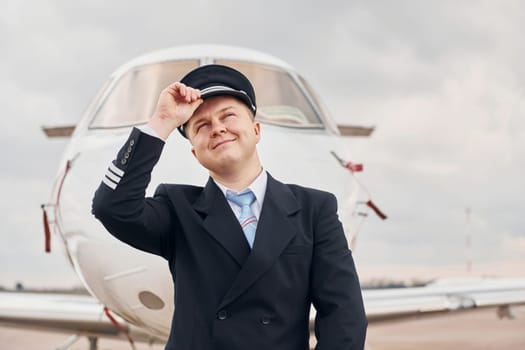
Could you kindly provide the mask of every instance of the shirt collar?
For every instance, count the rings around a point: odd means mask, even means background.
[[[267,182],[267,177],[268,179],[267,173],[263,168],[260,173],[250,185],[244,189],[238,192],[227,187],[212,178],[217,185],[226,197],[226,191],[234,192],[232,193],[236,194],[240,194],[251,190],[254,194],[257,202],[261,208],[262,206],[266,192]]]

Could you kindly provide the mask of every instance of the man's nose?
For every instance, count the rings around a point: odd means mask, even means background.
[[[224,124],[219,120],[217,120],[212,122],[212,135],[215,136],[223,133],[226,132],[226,128]]]

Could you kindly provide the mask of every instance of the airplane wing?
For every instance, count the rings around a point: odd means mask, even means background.
[[[525,304],[525,279],[447,279],[434,282],[423,287],[368,290],[363,291],[366,312],[369,322],[375,322],[389,320],[395,320],[416,317],[427,317],[437,314],[455,312],[492,307],[497,308],[497,313],[500,318],[506,317],[513,318],[509,306]]]
[[[525,304],[525,279],[471,279],[467,280],[440,280],[423,287],[367,290],[362,291],[369,323],[398,320],[416,317],[429,317],[437,314],[457,312],[482,308],[495,307],[500,318],[506,317],[513,318],[509,306]],[[0,325],[22,328],[59,332],[91,337],[111,337],[151,343],[163,343],[163,339],[154,336],[135,326],[128,323],[117,315],[107,314],[103,305],[91,296],[62,294],[0,292]],[[312,324],[315,317],[315,310],[312,310],[311,319]]]
[[[120,338],[125,340],[155,343],[159,343],[163,341],[128,323],[118,316],[111,313],[93,297],[85,295],[13,292],[0,292],[0,325],[4,326],[74,334],[78,336]]]

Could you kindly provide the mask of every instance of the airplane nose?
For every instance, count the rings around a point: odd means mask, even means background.
[[[141,303],[147,308],[153,310],[159,310],[163,308],[164,308],[165,304],[163,300],[158,296],[152,292],[150,291],[141,291],[138,295],[138,297]]]

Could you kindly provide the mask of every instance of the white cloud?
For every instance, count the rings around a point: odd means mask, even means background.
[[[522,237],[513,237],[509,235],[503,238],[502,247],[502,251],[505,255],[508,261],[513,261],[522,262],[525,255],[525,237],[521,236]]]
[[[77,120],[101,84],[118,65],[145,51],[184,44],[208,42],[247,46],[279,56],[294,65],[315,87],[340,122],[378,126],[371,140],[353,140],[355,160],[366,163],[363,179],[371,190],[375,201],[391,217],[384,223],[371,216],[364,225],[357,252],[361,264],[431,264],[460,263],[464,261],[465,207],[472,207],[473,255],[479,261],[503,260],[520,254],[511,250],[513,244],[519,247],[525,232],[525,223],[520,210],[519,194],[525,192],[525,126],[524,69],[525,45],[521,39],[524,27],[520,17],[525,10],[520,1],[467,3],[400,1],[396,2],[332,1],[317,3],[270,1],[247,3],[243,1],[213,1],[134,3],[120,1],[109,3],[100,1],[80,2],[57,1],[43,2],[29,0],[3,3],[0,12],[0,51],[9,53],[0,57],[0,99],[3,116],[0,121],[4,136],[0,140],[2,168],[0,183],[3,195],[11,200],[3,203],[2,210],[7,216],[5,232],[19,232],[24,237],[41,229],[38,204],[47,197],[64,142],[45,140],[39,125],[73,122]],[[0,259],[13,258],[7,248],[0,248]],[[29,271],[28,264],[19,263],[20,271]],[[31,253],[20,253],[29,261]]]

